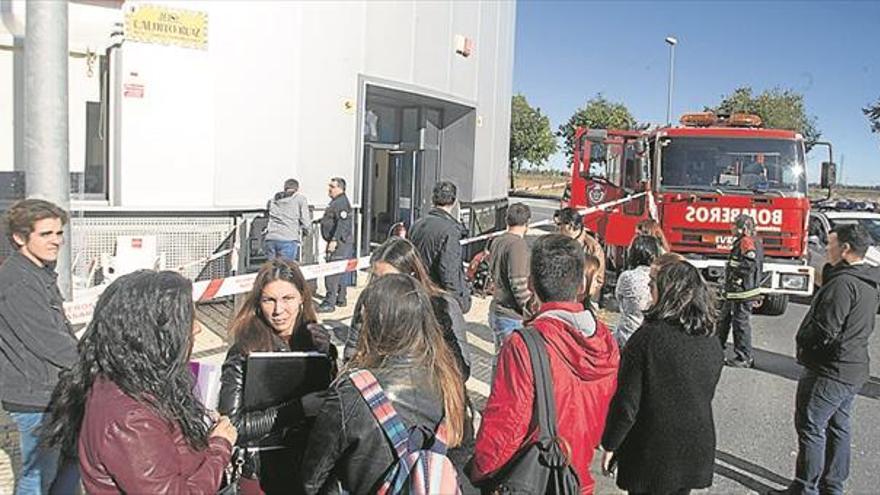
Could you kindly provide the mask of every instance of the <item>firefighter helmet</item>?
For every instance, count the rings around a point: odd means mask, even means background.
[[[735,228],[737,231],[745,233],[747,235],[755,235],[755,220],[750,216],[746,214],[740,214],[735,218],[734,223]]]

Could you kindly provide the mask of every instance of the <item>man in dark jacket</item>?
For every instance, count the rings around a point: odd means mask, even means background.
[[[346,181],[340,177],[334,177],[329,181],[328,191],[331,201],[324,213],[320,223],[322,237],[327,242],[326,253],[326,261],[348,260],[354,256],[354,246],[352,209],[345,192],[346,188]],[[335,311],[336,306],[343,307],[347,304],[347,290],[351,274],[345,273],[325,277],[326,297],[318,309],[318,313],[329,313]]]
[[[417,248],[432,280],[456,299],[460,305],[463,313],[467,313],[471,306],[471,294],[466,282],[463,266],[462,248],[460,242],[467,234],[467,229],[451,214],[457,199],[457,188],[452,182],[442,181],[435,185],[432,196],[434,207],[428,214],[413,224],[410,234],[410,239]]]
[[[798,452],[794,480],[788,488],[774,493],[814,495],[820,493],[841,494],[849,474],[850,456],[850,424],[854,398],[869,376],[868,340],[873,330],[880,297],[880,269],[867,264],[864,257],[872,241],[867,231],[861,225],[844,225],[833,230],[829,237],[827,256],[829,263],[823,273],[824,284],[815,295],[810,308],[799,328],[796,338],[798,360],[805,368],[799,381],[796,395],[795,424],[798,436]]]
[[[46,447],[40,443],[39,428],[47,417],[47,409],[60,372],[73,366],[77,360],[76,341],[63,311],[63,298],[57,286],[57,275],[54,268],[63,240],[63,229],[69,217],[64,210],[48,201],[27,198],[12,205],[6,213],[5,228],[9,240],[17,250],[0,267],[0,398],[3,408],[18,425],[22,463],[16,494],[48,493],[51,486],[57,493],[72,493],[80,478],[75,463],[64,462],[59,447]]]

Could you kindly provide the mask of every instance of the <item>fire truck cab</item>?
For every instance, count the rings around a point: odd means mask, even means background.
[[[814,269],[807,264],[807,224],[809,217],[804,138],[793,131],[761,128],[760,117],[740,113],[722,117],[707,112],[683,115],[680,125],[641,131],[577,129],[569,191],[563,199],[563,205],[589,209],[584,223],[601,238],[607,248],[609,270],[620,271],[624,265],[626,250],[635,234],[636,223],[646,218],[657,219],[673,251],[682,254],[711,282],[722,280],[726,261],[733,239],[731,224],[738,214],[747,213],[755,219],[765,253],[763,286],[764,298],[757,311],[778,316],[785,311],[789,295],[811,296],[814,283]]]

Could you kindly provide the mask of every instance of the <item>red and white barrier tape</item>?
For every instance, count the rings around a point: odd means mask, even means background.
[[[218,298],[247,292],[251,290],[256,277],[256,273],[251,273],[224,278],[195,282],[193,286],[193,301],[203,302]],[[370,256],[353,259],[336,261],[320,264],[305,265],[300,267],[306,280],[312,280],[327,276],[345,273],[368,268]],[[68,319],[74,325],[86,324],[91,320],[97,300],[107,285],[90,288],[76,300],[64,303],[64,309]],[[580,209],[579,212],[584,215],[607,209],[638,198],[648,193],[644,192],[591,207]],[[495,237],[505,232],[499,231],[459,241],[464,245]],[[549,219],[530,224],[529,228],[552,224],[553,219]]]
[[[237,248],[231,248],[229,249],[223,250],[206,257],[196,260],[187,262],[177,266],[174,270],[179,272],[188,267],[204,263],[207,263],[223,257],[229,255],[233,254]]]
[[[257,273],[251,273],[219,279],[201,281],[193,283],[193,301],[203,302],[222,297],[249,292],[253,286]],[[367,268],[369,264],[369,256],[354,259],[335,261],[327,263],[301,266],[301,270],[306,280],[311,280],[330,275],[345,273]],[[64,304],[64,309],[68,319],[74,326],[90,322],[97,300],[107,285],[90,288],[86,296]]]
[[[617,200],[611,201],[595,206],[584,208],[578,210],[581,215],[587,215],[623,204],[636,199],[649,193],[647,191],[625,197]],[[466,239],[459,242],[463,245],[465,245],[496,237],[504,233],[506,231],[497,231]],[[553,218],[548,219],[529,224],[529,229],[554,224]]]
[[[525,192],[543,190],[548,189],[552,189],[566,186],[568,183],[568,181],[563,181],[561,182],[553,183],[516,189],[512,190],[515,192]]]

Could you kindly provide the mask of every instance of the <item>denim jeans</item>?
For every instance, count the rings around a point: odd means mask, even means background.
[[[796,463],[795,478],[789,490],[791,494],[815,495],[819,493],[826,494],[841,494],[850,469],[851,429],[851,416],[854,398],[860,387],[850,385],[820,376],[806,368],[799,380],[796,396],[795,425],[798,437],[798,453]]]
[[[22,465],[15,491],[16,495],[32,495],[52,493],[63,494],[76,494],[80,478],[77,461],[63,458],[60,451],[60,447],[48,448],[40,445],[39,428],[48,417],[46,413],[19,413],[11,412],[9,414],[18,426]]]
[[[264,252],[268,260],[274,259],[277,257],[291,261],[299,261],[301,242],[297,241],[266,240],[264,244]]]
[[[500,316],[496,316],[495,312],[490,310],[488,318],[489,320],[489,325],[493,332],[493,336],[495,351],[492,361],[492,372],[493,378],[496,364],[503,344],[507,339],[515,330],[523,328],[523,320],[521,319]]]

